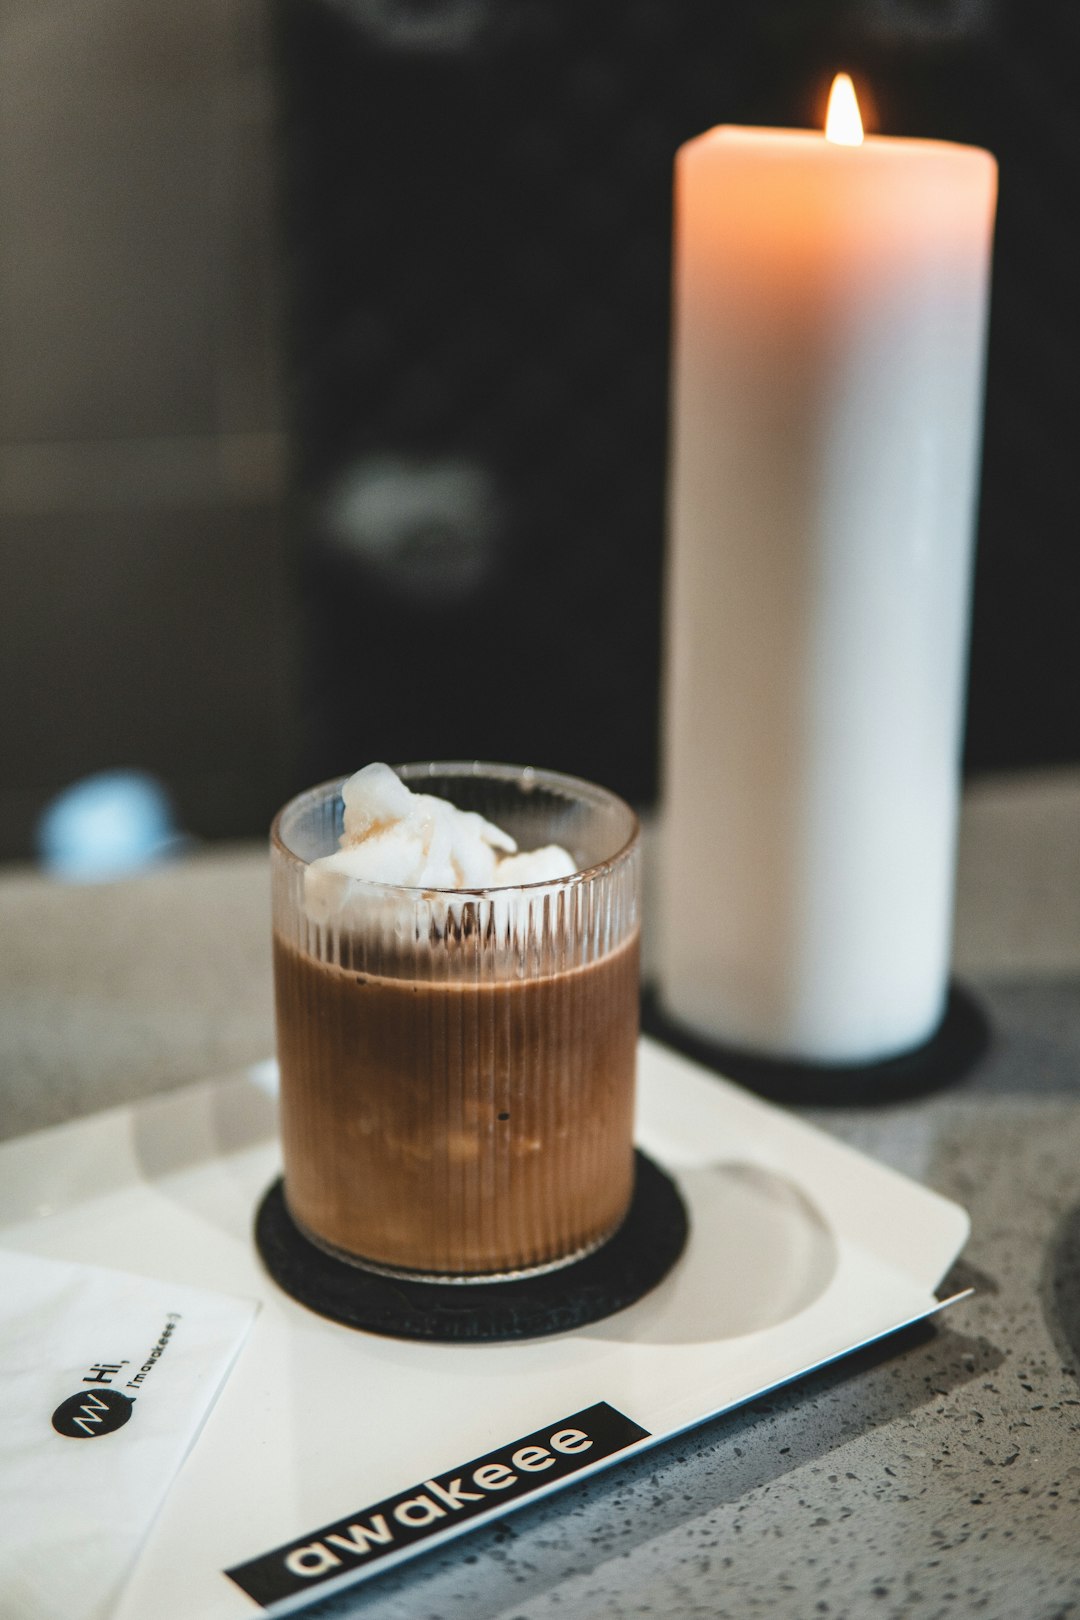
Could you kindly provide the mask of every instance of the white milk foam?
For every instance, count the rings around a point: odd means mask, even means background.
[[[387,764],[372,763],[354,774],[343,784],[344,826],[338,851],[310,863],[305,875],[305,901],[310,916],[324,921],[348,903],[349,880],[427,890],[512,888],[568,877],[578,869],[572,855],[555,844],[520,853],[513,838],[475,812],[459,810],[447,800],[411,791]]]

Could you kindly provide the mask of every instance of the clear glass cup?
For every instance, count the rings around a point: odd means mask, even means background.
[[[512,888],[448,891],[382,885],[321,873],[317,887],[305,881],[309,862],[338,848],[343,814],[340,779],[301,794],[280,811],[271,832],[275,982],[286,1202],[296,1223],[319,1247],[391,1275],[445,1281],[495,1280],[564,1266],[601,1245],[622,1224],[633,1190],[633,1121],[639,975],[640,847],[638,820],[622,799],[584,781],[545,771],[476,763],[432,763],[398,768],[407,785],[483,815],[514,836],[523,851],[556,842],[571,852],[579,868],[570,878]]]

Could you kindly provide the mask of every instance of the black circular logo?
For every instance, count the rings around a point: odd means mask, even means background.
[[[74,1438],[92,1438],[115,1431],[126,1423],[131,1416],[134,1397],[125,1396],[109,1387],[78,1392],[61,1402],[52,1415],[52,1426],[61,1435]]]

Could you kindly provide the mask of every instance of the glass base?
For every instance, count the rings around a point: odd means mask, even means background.
[[[530,1267],[475,1273],[454,1273],[394,1267],[347,1251],[323,1239],[298,1218],[285,1199],[291,1220],[312,1245],[331,1257],[363,1271],[382,1277],[418,1283],[469,1286],[488,1283],[502,1283],[537,1277],[572,1266],[601,1248],[619,1231],[626,1217],[626,1212],[607,1230],[593,1241],[557,1258]]]
[[[409,1340],[437,1343],[475,1344],[520,1341],[567,1333],[626,1309],[656,1287],[677,1262],[689,1235],[687,1213],[674,1181],[638,1150],[635,1154],[634,1190],[627,1216],[612,1236],[575,1264],[559,1263],[553,1271],[496,1282],[489,1273],[477,1286],[443,1286],[445,1274],[433,1283],[379,1275],[316,1246],[299,1230],[288,1211],[280,1176],[271,1184],[258,1205],[254,1233],[256,1249],[268,1273],[283,1292],[307,1308],[348,1328]]]

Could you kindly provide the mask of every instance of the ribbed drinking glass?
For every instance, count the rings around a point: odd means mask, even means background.
[[[316,892],[306,881],[308,863],[337,849],[342,826],[341,780],[315,788],[284,806],[272,828],[274,957],[286,1201],[296,1223],[315,1243],[339,1256],[396,1275],[455,1282],[502,1278],[564,1265],[598,1247],[622,1224],[633,1190],[633,1108],[638,1009],[640,846],[636,816],[618,797],[587,782],[545,771],[471,762],[400,767],[406,785],[481,814],[514,836],[523,851],[556,842],[571,852],[579,870],[557,881],[482,890],[416,889],[322,876]]]

